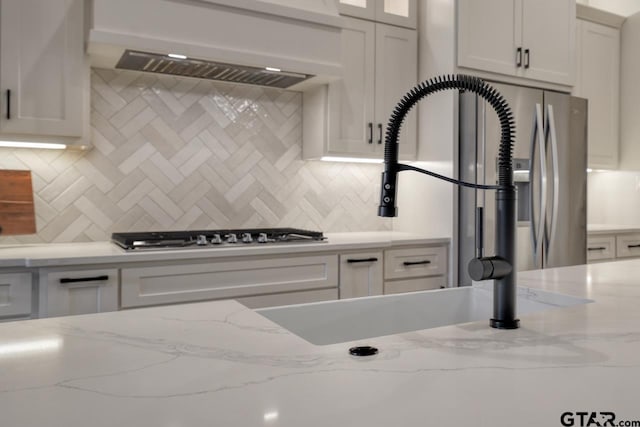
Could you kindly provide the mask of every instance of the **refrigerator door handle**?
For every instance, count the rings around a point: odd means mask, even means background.
[[[555,123],[555,119],[553,105],[547,103],[547,122],[545,128],[545,141],[550,141],[551,145],[551,154],[553,181],[553,197],[550,223],[547,235],[547,227],[545,223],[545,246],[547,249],[545,252],[545,262],[548,262],[550,243],[554,241],[557,229],[557,225],[559,201],[559,171],[558,150],[557,135]]]
[[[543,114],[542,109],[542,105],[537,103],[534,116],[533,130],[532,130],[530,150],[530,160],[531,164],[530,171],[530,178],[531,186],[529,207],[530,209],[530,219],[534,261],[537,267],[542,267],[541,261],[542,255],[540,251],[543,240],[546,206],[547,194],[546,177],[546,153],[544,137],[544,131],[542,123]],[[536,145],[538,148],[537,152],[540,160],[540,199],[539,197],[540,212],[537,226],[534,211],[534,204],[535,198],[533,188],[535,181],[536,169],[535,165]]]

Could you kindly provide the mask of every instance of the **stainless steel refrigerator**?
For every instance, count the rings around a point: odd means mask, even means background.
[[[514,173],[517,189],[517,271],[582,264],[586,263],[587,100],[556,92],[503,84],[491,83],[505,98],[514,113],[516,132],[513,156]],[[484,100],[471,93],[460,93],[459,101],[459,176],[462,180],[486,184],[496,184],[498,147],[500,139],[500,128],[497,116]],[[461,285],[472,284],[466,267],[476,253],[475,221],[479,206],[484,210],[484,255],[493,255],[495,235],[495,196],[492,191],[484,191],[461,187],[459,191],[458,252],[458,280]]]

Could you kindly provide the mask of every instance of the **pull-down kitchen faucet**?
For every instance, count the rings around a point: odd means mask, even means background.
[[[395,199],[396,195],[397,172],[411,170],[429,175],[455,184],[485,190],[496,190],[496,255],[491,257],[483,257],[479,250],[478,256],[469,263],[469,272],[473,280],[494,280],[493,305],[493,316],[490,320],[490,327],[505,329],[515,329],[519,327],[519,321],[516,317],[516,272],[513,267],[515,262],[516,214],[516,190],[513,179],[512,158],[512,151],[515,129],[513,117],[510,108],[498,91],[479,78],[465,75],[435,77],[419,84],[408,92],[395,107],[386,129],[384,158],[385,168],[382,175],[381,198],[378,215],[384,217],[396,217]],[[412,166],[398,163],[398,137],[401,125],[406,115],[415,104],[423,98],[433,93],[448,89],[472,91],[487,101],[497,113],[501,128],[501,136],[498,157],[498,185],[482,185],[460,181]],[[475,233],[481,233],[481,224]]]

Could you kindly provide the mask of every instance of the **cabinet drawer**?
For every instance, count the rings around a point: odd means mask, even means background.
[[[616,254],[616,249],[615,236],[598,236],[596,237],[588,237],[587,242],[587,261],[606,260],[615,258]]]
[[[640,257],[640,234],[634,234],[622,234],[616,236],[616,257],[620,258],[625,257]]]
[[[445,276],[437,276],[435,277],[425,277],[412,279],[388,281],[384,283],[384,295],[391,294],[411,292],[439,289],[445,287],[446,287],[446,280]]]
[[[385,279],[396,279],[429,276],[445,275],[447,270],[447,250],[446,246],[435,246],[431,247],[427,247],[403,249],[392,249],[385,251],[385,264],[384,275]]]
[[[121,304],[123,308],[194,301],[212,299],[227,299],[269,294],[333,288],[337,291],[338,281],[337,255],[265,259],[251,259],[239,261],[227,261],[133,268],[122,268],[121,273]]]
[[[105,312],[118,310],[118,269],[109,269],[73,270],[58,270],[44,269],[40,270],[40,308],[39,313],[40,317],[61,316]]]
[[[32,299],[32,282],[31,273],[12,273],[10,274],[0,274],[0,320],[12,318],[28,317],[31,315]]]

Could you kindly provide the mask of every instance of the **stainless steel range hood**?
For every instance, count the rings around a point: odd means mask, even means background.
[[[93,67],[118,68],[289,89],[303,90],[341,78],[340,45],[341,21],[333,0],[97,0],[93,0],[90,10],[90,27],[88,31],[88,49]]]

